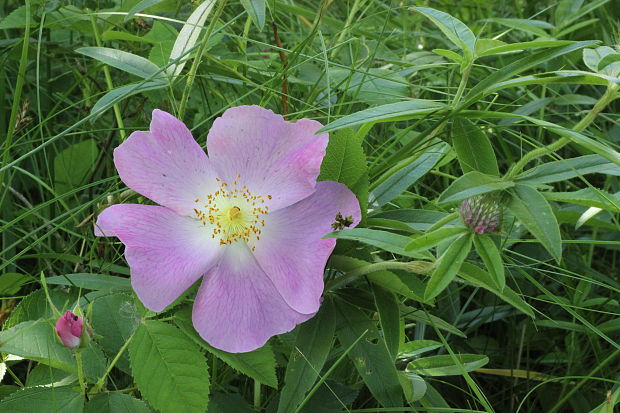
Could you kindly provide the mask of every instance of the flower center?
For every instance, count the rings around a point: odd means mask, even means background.
[[[237,180],[241,177],[237,174],[237,178],[231,185],[216,178],[219,188],[213,193],[208,195],[204,202],[199,199],[194,200],[197,206],[194,210],[197,218],[203,225],[212,227],[212,238],[218,238],[221,246],[241,240],[247,242],[254,238],[260,240],[261,229],[265,224],[263,216],[268,214],[269,208],[265,203],[265,199],[272,199],[271,194],[265,197],[258,195],[253,195],[245,185],[238,187]]]

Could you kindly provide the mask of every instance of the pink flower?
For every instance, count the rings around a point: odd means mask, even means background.
[[[342,184],[330,181],[316,182],[328,140],[328,134],[315,134],[323,125],[307,118],[291,123],[269,110],[256,106],[240,106],[228,110],[214,122],[207,139],[208,158],[182,122],[166,112],[154,110],[149,132],[135,132],[114,151],[114,161],[123,183],[162,206],[126,204],[112,205],[99,215],[95,230],[97,236],[117,236],[125,245],[125,256],[131,269],[131,283],[138,297],[152,311],[160,312],[200,278],[204,276],[193,306],[193,324],[201,336],[214,347],[230,352],[246,352],[261,347],[271,336],[289,331],[318,312],[323,286],[324,266],[335,245],[335,239],[322,239],[332,228],[338,214],[352,227],[360,221],[359,204],[353,193]]]
[[[57,321],[55,327],[56,331],[64,346],[71,349],[74,349],[80,346],[84,330],[84,319],[68,310]],[[90,332],[88,331],[88,336],[90,336]]]

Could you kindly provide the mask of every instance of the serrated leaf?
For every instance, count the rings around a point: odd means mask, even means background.
[[[181,29],[172,49],[169,60],[171,64],[166,70],[169,75],[176,78],[182,71],[189,58],[190,51],[194,48],[204,25],[216,1],[217,0],[205,0],[196,8],[188,18],[186,22]]]
[[[463,118],[456,118],[452,129],[453,145],[463,172],[477,171],[494,176],[499,176],[499,171],[495,154],[490,141],[487,136],[482,130],[467,119]]]
[[[499,291],[503,290],[505,286],[505,274],[504,265],[499,251],[493,240],[488,235],[476,234],[473,239],[476,250],[496,284]]]
[[[7,29],[13,29],[22,28],[26,27],[27,9],[26,5],[22,5],[11,12],[0,21],[0,29],[4,30]]]
[[[455,354],[453,359],[453,355],[439,355],[426,357],[415,360],[409,363],[406,368],[406,372],[411,372],[422,375],[437,377],[453,375],[462,375],[462,369],[468,372],[473,371],[486,365],[489,361],[488,357],[483,355],[469,354]]]
[[[84,407],[84,413],[153,413],[153,412],[144,401],[134,398],[129,395],[118,392],[107,392],[109,393],[98,394],[87,403]]]
[[[83,395],[74,389],[69,387],[34,387],[14,392],[0,402],[0,413],[60,413],[83,413]]]
[[[418,11],[433,22],[451,42],[462,50],[469,61],[472,61],[475,51],[476,37],[472,31],[461,21],[446,13],[431,8],[421,7],[414,7],[411,9]]]
[[[445,289],[449,283],[453,280],[465,259],[471,250],[473,234],[468,232],[462,235],[449,245],[448,247],[438,260],[432,273],[425,292],[425,299],[429,300],[435,297]]]
[[[278,385],[275,369],[276,364],[274,355],[268,343],[261,348],[245,353],[230,353],[214,348],[207,343],[200,337],[191,324],[191,308],[186,308],[176,312],[175,324],[191,339],[201,347],[213,354],[234,369],[245,375],[246,375],[261,383],[276,389]]]
[[[317,315],[301,325],[297,334],[296,341],[287,365],[284,381],[284,385],[281,391],[278,407],[278,413],[285,413],[294,412],[305,397],[307,392],[311,389],[326,361],[333,343],[335,327],[335,316],[332,302],[325,302]]]
[[[560,262],[562,253],[562,245],[559,225],[550,205],[538,191],[530,186],[522,184],[516,184],[511,193],[512,197],[508,207],[517,218],[540,242],[556,261]]]
[[[127,52],[121,50],[104,47],[83,47],[76,49],[76,52],[92,58],[111,66],[142,78],[151,80],[164,79],[164,75],[157,66],[146,58]]]
[[[324,158],[321,166],[321,170],[318,179],[320,181],[329,180],[339,182],[344,184],[351,188],[355,185],[362,176],[366,170],[366,158],[362,148],[361,144],[356,137],[354,131],[348,129],[344,129],[331,134]]]
[[[506,181],[494,176],[487,175],[477,171],[471,171],[455,180],[440,196],[438,200],[439,203],[445,203],[459,201],[466,199],[470,197],[494,191],[503,190],[514,186],[514,182],[510,181]]]
[[[209,384],[209,375],[206,360],[196,345],[179,330],[173,326],[159,321],[146,321],[138,327],[129,346],[129,350],[132,372],[138,388],[149,403],[163,413],[175,413],[181,410],[188,413],[203,413],[206,409],[208,404]]]
[[[372,394],[383,407],[398,407],[402,406],[401,388],[396,369],[387,348],[382,343],[374,343],[369,340],[380,338],[374,321],[367,316],[363,311],[341,300],[336,301],[340,323],[337,329],[337,336],[343,347],[347,348],[355,343],[362,336],[366,336],[356,344],[348,354],[362,379]]]

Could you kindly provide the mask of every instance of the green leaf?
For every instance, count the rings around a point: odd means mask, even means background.
[[[351,350],[348,355],[367,387],[378,402],[384,407],[402,407],[401,388],[396,369],[386,346],[381,343],[373,343],[371,339],[379,339],[379,334],[374,321],[358,308],[338,299],[336,303],[340,322],[336,333],[341,344],[345,349],[354,344],[360,337],[364,336]]]
[[[463,63],[463,57],[457,53],[450,50],[442,49],[433,49],[432,51],[435,53],[447,58],[459,64],[459,65]]]
[[[475,53],[476,37],[472,31],[461,21],[448,14],[431,8],[421,7],[414,7],[411,9],[418,11],[432,21],[444,34],[451,42],[465,52],[466,60],[471,61]]]
[[[414,340],[402,344],[399,349],[398,354],[398,358],[401,359],[413,358],[425,352],[431,351],[442,347],[442,343],[434,340]]]
[[[510,78],[517,74],[534,67],[540,64],[545,63],[552,59],[583,48],[596,44],[596,41],[585,41],[581,42],[576,42],[565,46],[552,48],[548,50],[539,51],[515,61],[503,67],[485,78],[474,86],[463,99],[463,103],[459,106],[465,108],[478,101],[481,96],[485,96],[492,89],[495,84]]]
[[[108,393],[98,394],[87,403],[84,407],[84,413],[153,413],[153,411],[148,407],[144,401],[134,398],[129,395],[117,392],[110,392]]]
[[[449,240],[467,231],[464,227],[442,227],[433,231],[426,233],[415,238],[408,244],[406,246],[406,250],[416,251],[427,250],[436,246],[442,242]]]
[[[65,193],[85,183],[96,163],[99,153],[99,144],[93,139],[88,139],[73,144],[63,150],[56,155],[54,159],[54,175],[55,189],[60,193]]]
[[[72,373],[76,373],[76,365],[70,350],[62,345],[56,335],[53,325],[42,320],[28,321],[19,324],[9,329],[0,332],[0,352],[11,354],[29,359]]]
[[[462,369],[468,372],[474,371],[486,365],[489,361],[488,357],[483,355],[469,354],[455,354],[453,359],[453,355],[439,355],[426,357],[415,360],[409,363],[406,368],[406,371],[421,375],[439,377],[453,375],[462,375]]]
[[[497,177],[484,174],[477,171],[470,171],[457,179],[439,196],[438,203],[445,203],[459,201],[466,199],[470,197],[494,191],[503,190],[514,186],[514,182],[510,181],[505,181]]]
[[[74,274],[67,274],[51,277],[46,279],[46,283],[49,285],[61,285],[70,286],[90,290],[130,289],[131,289],[130,280],[127,278],[102,274],[82,273],[76,273]]]
[[[92,306],[92,315],[91,320],[94,331],[101,336],[99,342],[108,356],[114,357],[123,345],[131,336],[137,327],[139,323],[140,316],[131,296],[126,294],[120,294],[119,293],[101,297],[94,300]],[[129,359],[125,351],[118,361],[116,366],[126,372],[130,372],[129,365]]]
[[[330,233],[322,238],[328,238],[347,239],[361,242],[401,255],[416,258],[427,257],[427,255],[421,255],[421,254],[405,250],[406,245],[410,243],[410,238],[405,236],[385,231],[375,230],[364,228],[352,228]]]
[[[40,319],[48,319],[55,316],[46,298],[44,289],[37,289],[26,297],[14,308],[9,317],[5,322],[3,326],[5,331],[25,321]],[[60,309],[68,308],[76,300],[71,296],[64,292],[52,289],[49,293],[50,299],[55,306]]]
[[[392,359],[395,360],[397,355],[400,339],[400,318],[398,302],[394,294],[376,285],[371,285],[373,295],[378,314],[382,332],[382,338],[380,341],[384,343]]]
[[[76,49],[76,52],[95,59],[116,68],[145,79],[154,80],[159,78],[164,79],[164,75],[157,66],[146,58],[120,50],[103,47],[83,47]]]
[[[559,202],[565,202],[608,210],[616,213],[620,212],[620,193],[614,194],[607,193],[594,187],[589,187],[573,192],[543,192],[543,196],[548,200]]]
[[[439,329],[444,330],[459,337],[465,338],[467,337],[463,332],[446,321],[423,310],[418,310],[410,307],[406,307],[400,312],[405,318],[431,325]]]
[[[499,176],[499,171],[495,154],[490,141],[484,132],[467,119],[463,118],[457,118],[454,122],[452,130],[453,145],[463,172],[477,171],[494,176]]]
[[[539,20],[528,19],[508,18],[492,18],[486,20],[495,22],[508,27],[523,31],[524,32],[533,34],[537,36],[544,37],[548,37],[549,35],[544,29],[550,30],[554,28],[554,26],[547,22]]]
[[[425,291],[425,299],[429,300],[435,297],[446,288],[449,283],[453,280],[465,259],[471,250],[473,233],[465,233],[451,243],[435,264],[435,268],[431,276]]]
[[[263,29],[265,22],[265,0],[241,0],[241,3],[252,20],[259,30]]]
[[[209,375],[206,360],[197,346],[174,326],[158,321],[145,321],[138,328],[129,346],[130,359],[133,376],[140,392],[152,406],[164,413],[174,413],[180,411],[202,413],[206,410],[208,402],[209,386]]]
[[[620,167],[599,155],[592,154],[574,158],[566,159],[544,163],[531,169],[525,171],[518,176],[515,180],[521,183],[536,184],[563,181],[579,176],[591,173],[602,173],[611,175],[620,176]]]
[[[499,251],[493,240],[488,235],[476,234],[473,239],[476,250],[479,256],[480,256],[494,281],[499,291],[503,290],[505,286],[505,275],[504,264]]]
[[[274,355],[269,345],[267,344],[260,348],[247,353],[230,353],[214,348],[204,341],[198,334],[193,327],[191,321],[191,308],[184,308],[177,312],[175,316],[175,324],[191,339],[200,346],[214,355],[239,372],[248,376],[261,383],[276,389],[278,385],[275,369],[276,364]]]
[[[109,109],[115,104],[129,97],[140,93],[160,89],[166,87],[166,83],[158,81],[149,81],[147,82],[141,82],[125,85],[114,89],[108,92],[95,103],[90,112],[91,116],[96,117],[100,116],[104,112]]]
[[[501,291],[497,289],[496,282],[490,274],[479,267],[466,262],[462,264],[462,265],[458,273],[460,277],[464,279],[471,284],[478,287],[481,287],[493,293],[506,302],[525,314],[533,318],[535,317],[531,307],[515,292],[507,286]]]
[[[204,25],[216,1],[217,0],[205,0],[195,9],[181,29],[172,49],[169,60],[171,64],[165,71],[172,77],[177,77],[182,71],[189,58],[190,51],[193,49],[197,42]]]
[[[83,395],[77,391],[70,387],[34,387],[14,392],[0,402],[0,413],[60,413],[82,413],[84,400]]]
[[[6,16],[0,21],[0,30],[26,28],[27,8],[24,4],[14,10]]]
[[[436,101],[419,99],[410,99],[410,100],[378,106],[363,110],[343,117],[325,126],[317,132],[331,132],[340,129],[366,123],[373,122],[377,123],[382,122],[402,120],[406,120],[425,115],[439,110],[445,108],[445,104]]]
[[[399,379],[403,388],[403,391],[407,402],[411,403],[421,399],[425,394],[427,390],[427,385],[423,378],[418,375],[414,373],[403,371],[398,371]]]
[[[135,14],[140,13],[150,7],[158,4],[166,0],[142,0],[130,9],[130,10],[125,17],[124,20],[126,22],[134,17]]]
[[[443,142],[436,145],[431,145],[420,154],[409,158],[401,162],[383,175],[388,177],[382,181],[371,193],[369,200],[373,208],[377,208],[391,201],[400,195],[408,188],[429,172],[449,150],[449,145]]]
[[[570,130],[558,125],[545,121],[526,116],[524,118],[548,130],[568,139],[573,142],[605,158],[620,167],[620,153],[610,147],[573,130]]]
[[[333,68],[329,70],[330,80],[334,87],[355,99],[361,100],[369,104],[386,104],[401,100],[410,96],[409,89],[409,84],[406,78],[396,72],[389,69],[381,68],[370,68],[363,71],[353,71],[349,69],[341,68]]]
[[[562,40],[533,40],[535,41],[513,43],[494,46],[486,49],[482,49],[478,51],[478,57],[481,57],[511,52],[540,48],[558,47],[565,46],[575,43],[574,41]],[[479,43],[487,39],[479,39],[476,46],[478,50],[478,43]]]
[[[549,203],[544,198],[537,190],[530,186],[522,184],[517,184],[511,192],[512,197],[508,207],[519,220],[542,244],[556,261],[560,261],[562,253],[562,248],[561,237],[558,223]]]
[[[612,48],[608,46],[602,46],[592,49],[588,48],[583,50],[583,59],[584,63],[588,68],[594,72],[599,72],[599,64],[601,60],[608,56],[617,54],[616,51]]]
[[[20,287],[32,279],[24,274],[14,273],[5,273],[0,276],[0,296],[11,296],[17,294],[21,288]]]
[[[343,183],[351,189],[360,179],[366,170],[366,158],[360,142],[357,139],[353,130],[349,129],[345,129],[330,135],[324,159],[321,165],[321,170],[318,179],[320,181],[328,180]]]
[[[284,385],[281,391],[278,407],[278,413],[287,413],[295,411],[315,382],[327,359],[334,340],[335,324],[335,317],[333,305],[329,301],[323,304],[318,314],[300,326],[292,353],[288,361],[284,381]]]

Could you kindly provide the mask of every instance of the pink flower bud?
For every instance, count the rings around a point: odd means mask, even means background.
[[[83,318],[67,310],[64,315],[57,320],[55,327],[58,335],[64,346],[71,349],[79,348],[82,343],[87,341],[91,333],[85,327]],[[86,341],[82,340],[85,329],[87,333],[85,337]]]
[[[479,234],[491,233],[499,230],[502,216],[502,209],[501,200],[496,196],[491,194],[489,195],[477,196],[469,198],[462,202],[460,206],[460,214],[463,221],[471,230]]]

